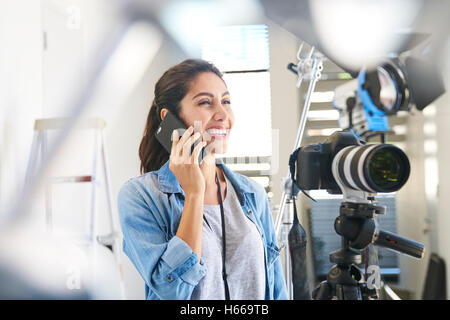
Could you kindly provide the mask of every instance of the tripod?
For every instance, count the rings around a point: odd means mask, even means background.
[[[342,245],[341,249],[335,251],[330,254],[330,261],[335,264],[330,270],[327,275],[327,280],[321,282],[317,288],[312,293],[313,298],[317,300],[327,300],[331,299],[346,300],[373,300],[378,299],[378,290],[381,286],[380,275],[377,271],[375,284],[366,282],[362,273],[357,266],[362,260],[359,250],[366,248],[371,243],[404,253],[417,258],[422,258],[424,253],[424,248],[423,244],[401,237],[392,233],[381,230],[377,228],[374,218],[376,214],[384,214],[385,210],[384,206],[377,206],[371,203],[343,201],[340,207],[340,213],[335,222],[334,227],[336,232],[341,236]]]
[[[327,275],[327,280],[322,282],[312,293],[313,298],[317,300],[327,300],[335,298],[339,300],[369,300],[378,299],[378,293],[376,288],[368,288],[364,280],[364,277],[357,265],[361,264],[362,258],[360,252],[350,247],[351,241],[345,236],[341,236],[341,241],[342,245],[341,249],[335,251],[330,254],[330,261],[335,264],[330,270]],[[340,215],[335,222],[335,229],[338,234],[343,231],[341,229],[350,227],[344,225],[350,219],[355,219],[362,220],[363,225],[366,224],[366,219],[372,219],[375,213],[384,213],[384,207],[379,207],[368,204],[361,205],[345,202],[340,206]],[[358,240],[353,241],[353,244],[365,247],[370,243],[370,228],[366,228],[368,232],[364,231],[356,236]]]

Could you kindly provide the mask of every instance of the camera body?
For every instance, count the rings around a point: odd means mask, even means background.
[[[301,148],[298,153],[297,160],[296,185],[302,190],[311,190],[326,189],[329,193],[336,194],[342,193],[332,173],[332,162],[337,153],[346,147],[353,145],[365,145],[364,141],[357,138],[356,135],[349,131],[341,131],[334,133],[326,139],[323,143],[308,145]]]
[[[407,156],[402,150],[392,144],[367,144],[351,131],[338,131],[329,136],[323,143],[310,145],[297,149],[294,153],[296,160],[296,185],[302,190],[313,190],[324,189],[333,194],[343,194],[345,198],[359,196],[370,197],[379,192],[393,192],[399,190],[408,180],[410,172],[410,164]]]

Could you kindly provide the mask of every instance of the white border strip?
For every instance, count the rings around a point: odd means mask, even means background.
[[[365,160],[367,157],[368,153],[378,146],[379,145],[372,145],[365,150],[361,156],[358,163],[358,172],[360,179],[362,183],[367,189],[369,192],[376,193],[376,191],[369,187],[366,180],[364,176],[363,167]]]
[[[344,165],[343,170],[344,168],[344,174],[346,179],[349,183],[353,189],[358,190],[360,189],[356,184],[352,178],[351,171],[351,164],[354,156],[356,152],[360,150],[361,149],[357,147],[359,146],[351,146],[353,149],[347,154],[345,159],[344,161]]]
[[[401,298],[386,284],[385,283],[383,287],[387,295],[393,300],[401,300]]]

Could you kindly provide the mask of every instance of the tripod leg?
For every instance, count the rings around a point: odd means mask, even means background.
[[[361,291],[359,286],[340,285],[336,285],[336,296],[338,300],[362,300],[362,296]]]
[[[322,281],[319,285],[319,286],[314,289],[312,293],[312,298],[315,300],[330,300],[331,298],[331,289],[327,281]]]

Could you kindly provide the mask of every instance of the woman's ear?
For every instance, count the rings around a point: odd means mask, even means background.
[[[162,108],[160,114],[161,120],[163,120],[169,110],[165,108]]]

